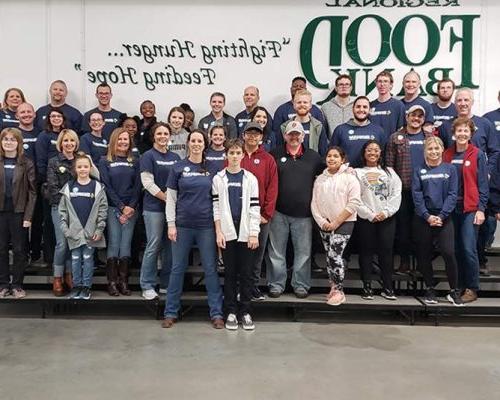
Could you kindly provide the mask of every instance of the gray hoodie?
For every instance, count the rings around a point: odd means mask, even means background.
[[[69,182],[59,191],[62,195],[58,208],[61,219],[60,225],[63,233],[67,240],[70,251],[83,245],[88,245],[92,247],[103,248],[106,246],[104,235],[104,231],[106,224],[108,206],[106,194],[103,185],[97,181],[94,194],[95,199],[88,219],[84,229],[70,200],[70,195]],[[100,235],[101,239],[97,241],[91,240],[94,234]]]

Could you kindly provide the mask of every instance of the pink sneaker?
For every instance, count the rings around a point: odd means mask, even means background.
[[[327,300],[327,304],[333,306],[337,306],[343,303],[345,303],[346,299],[343,291],[342,290],[334,289],[332,288],[329,299]]]

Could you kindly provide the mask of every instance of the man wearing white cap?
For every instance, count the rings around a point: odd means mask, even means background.
[[[402,199],[400,209],[396,215],[397,219],[397,250],[401,257],[399,271],[403,273],[410,269],[410,255],[412,251],[411,225],[414,212],[414,205],[411,192],[411,186],[413,173],[414,169],[424,164],[424,155],[423,146],[425,138],[433,134],[422,130],[425,120],[425,109],[420,105],[413,105],[406,111],[406,126],[391,135],[387,144],[386,151],[386,165],[393,168],[402,180]]]
[[[287,275],[286,253],[288,238],[291,234],[294,252],[293,270],[291,284],[295,294],[299,298],[307,297],[311,282],[311,270],[312,219],[310,207],[315,177],[320,174],[323,168],[322,159],[316,151],[306,148],[303,144],[305,133],[302,124],[297,121],[291,121],[287,124],[284,134],[285,144],[274,149],[270,154],[275,158],[278,170],[278,195],[275,213],[271,221],[268,250],[270,263],[268,270],[269,296],[275,298],[280,296],[284,292]]]

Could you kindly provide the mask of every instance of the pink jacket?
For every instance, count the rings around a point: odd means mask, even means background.
[[[344,163],[335,174],[330,174],[326,168],[321,175],[317,177],[314,184],[311,208],[312,215],[320,228],[327,222],[332,222],[345,208],[353,214],[345,221],[356,221],[356,210],[361,205],[360,192],[360,186],[355,174],[347,171],[349,165]]]

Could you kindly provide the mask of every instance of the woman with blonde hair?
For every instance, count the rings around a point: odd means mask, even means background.
[[[99,166],[102,182],[105,186],[109,205],[107,220],[108,235],[107,262],[108,294],[112,296],[125,295],[130,295],[131,293],[128,287],[128,272],[130,267],[131,251],[131,244],[135,225],[137,220],[141,187],[139,168],[139,160],[132,155],[133,139],[130,133],[124,127],[115,129],[111,135],[106,157],[101,158]]]
[[[11,127],[19,127],[19,121],[16,116],[17,107],[21,104],[25,102],[25,97],[21,89],[17,88],[10,88],[5,91],[2,107],[0,110],[0,130],[4,128]]]
[[[433,243],[437,241],[441,255],[444,259],[447,277],[450,288],[450,292],[447,296],[448,301],[457,306],[463,305],[460,297],[460,293],[457,289],[457,262],[455,258],[454,225],[451,215],[456,205],[457,197],[457,175],[453,165],[443,162],[442,156],[444,148],[443,143],[439,137],[427,137],[424,142],[424,164],[415,170],[412,183],[412,195],[415,206],[415,213],[413,221],[413,228],[416,245],[416,255],[418,267],[422,273],[426,289],[424,303],[433,304],[437,303],[432,263],[433,251]]]

